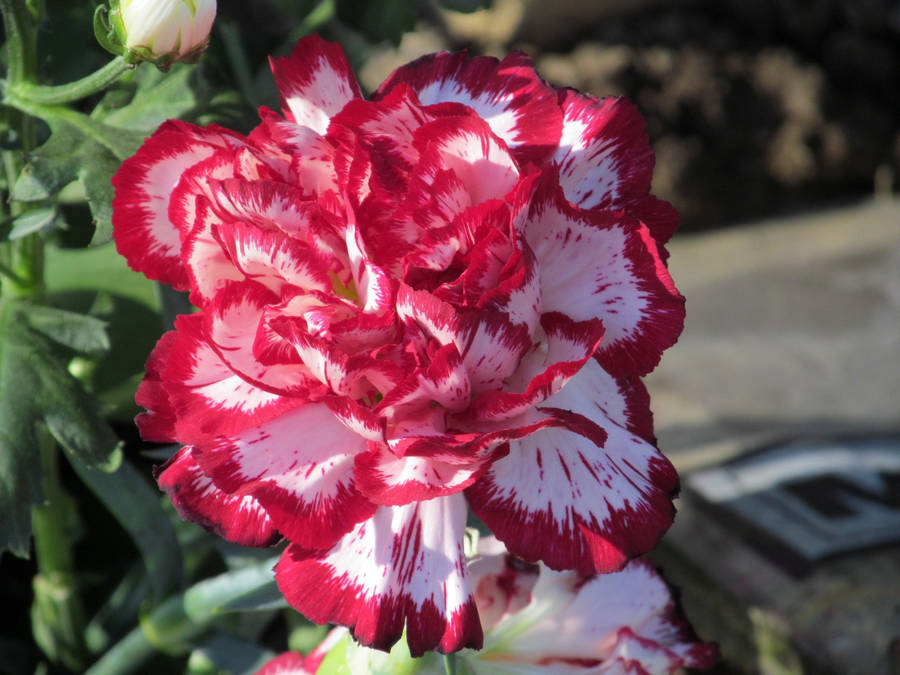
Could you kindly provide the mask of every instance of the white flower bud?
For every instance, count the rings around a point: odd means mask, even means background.
[[[118,45],[133,61],[147,60],[164,67],[175,61],[193,61],[205,50],[216,13],[216,0],[118,0],[110,14]]]

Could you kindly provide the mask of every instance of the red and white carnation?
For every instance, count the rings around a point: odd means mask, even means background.
[[[137,399],[148,411],[137,418],[144,438],[185,446],[157,475],[181,513],[237,543],[261,546],[283,537],[291,541],[275,571],[280,587],[291,604],[314,621],[345,624],[363,644],[387,649],[406,631],[412,654],[481,646],[483,635],[462,547],[469,507],[517,557],[585,575],[621,570],[628,560],[652,548],[673,519],[677,474],[655,446],[648,395],[641,381],[683,329],[684,305],[666,270],[664,245],[678,223],[674,209],[649,194],[653,158],[637,109],[621,99],[598,99],[545,84],[522,53],[499,60],[441,52],[401,67],[366,101],[339,46],[311,36],[271,64],[282,99],[282,113],[262,109],[260,125],[245,136],[214,125],[203,128],[172,120],[162,125],[116,175],[113,223],[118,249],[136,271],[189,293],[199,312],[181,317],[154,349]]]
[[[642,558],[630,561],[621,572],[586,577],[574,571],[556,572],[540,564],[529,564],[509,554],[498,540],[490,538],[480,540],[477,555],[470,563],[468,569],[484,631],[483,651],[464,650],[457,655],[460,671],[489,675],[671,675],[683,668],[706,669],[714,665],[718,655],[714,644],[699,642],[674,601],[666,584],[649,562]],[[403,660],[399,645],[390,655],[346,643],[344,627],[334,630],[308,657],[287,653],[270,662],[258,675],[313,673],[333,648],[349,672],[380,674],[396,671]],[[412,665],[407,654],[404,672],[437,675],[444,672],[443,662],[425,658]],[[272,671],[274,664],[294,663],[305,668],[292,671]]]

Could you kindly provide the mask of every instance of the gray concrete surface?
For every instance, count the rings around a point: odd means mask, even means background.
[[[679,342],[664,354],[660,366],[647,378],[660,446],[682,471],[726,459],[747,449],[778,440],[843,433],[900,432],[900,199],[790,217],[697,235],[674,238],[670,245],[670,272],[687,300],[687,322]]]
[[[653,557],[673,583],[682,587],[684,607],[702,638],[719,641],[725,661],[721,671],[779,675],[791,673],[829,673],[833,675],[894,675],[900,672],[900,544],[848,553],[818,561],[800,576],[788,571],[736,522],[716,514],[690,490],[691,473],[731,461],[768,444],[799,439],[900,434],[900,201],[894,200],[794,216],[673,240],[669,267],[689,306],[685,333],[648,380],[660,445],[680,470],[686,487],[674,525]]]

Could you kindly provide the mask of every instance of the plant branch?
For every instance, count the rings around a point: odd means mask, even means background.
[[[7,53],[7,81],[12,86],[27,80],[34,73],[35,35],[31,25],[32,21],[30,14],[23,0],[0,0],[0,12],[4,21]]]
[[[75,571],[67,525],[72,518],[70,499],[63,490],[60,480],[58,464],[58,449],[48,430],[42,427],[37,429],[45,502],[32,508],[32,522],[38,575],[33,579],[34,597],[32,608],[32,626],[36,641],[51,660],[65,664],[69,669],[80,670],[83,666],[86,653],[84,638],[85,619],[77,588]]]
[[[13,98],[22,99],[40,104],[53,105],[73,102],[102,91],[119,79],[122,75],[135,67],[126,62],[124,57],[118,56],[97,71],[78,80],[62,85],[49,86],[27,82],[14,87],[12,93]]]

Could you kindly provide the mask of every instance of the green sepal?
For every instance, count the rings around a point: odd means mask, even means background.
[[[109,18],[110,10],[106,5],[102,4],[95,9],[93,20],[93,26],[95,37],[100,45],[107,51],[117,56],[125,54],[125,49],[120,40],[120,33],[111,24]]]

